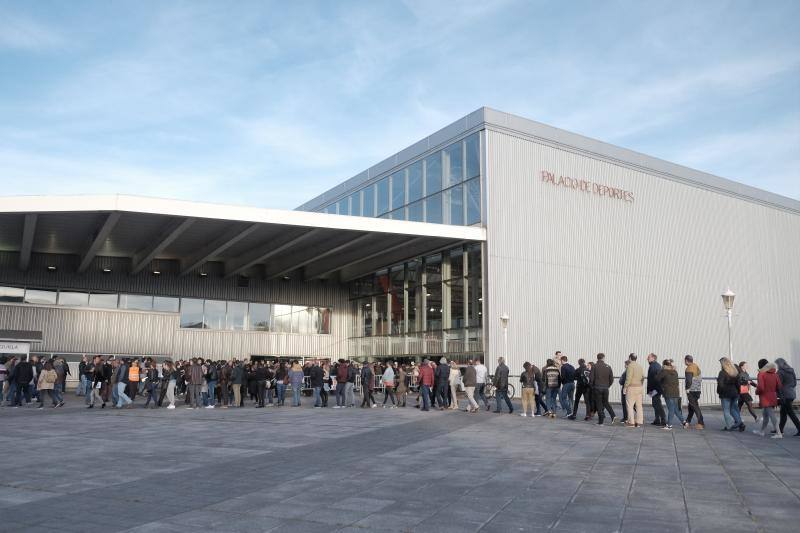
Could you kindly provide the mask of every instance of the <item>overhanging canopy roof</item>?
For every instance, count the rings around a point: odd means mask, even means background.
[[[155,260],[179,260],[181,275],[199,271],[206,262],[223,262],[225,277],[248,273],[253,267],[262,266],[266,279],[301,275],[304,279],[333,278],[348,280],[393,263],[467,242],[485,241],[485,228],[469,227],[236,206],[121,195],[98,196],[42,196],[0,197],[0,251],[19,252],[19,269],[28,269],[32,253],[77,255],[80,259],[78,271],[83,272],[92,267],[96,258],[104,256],[129,258],[131,274],[148,269]]]

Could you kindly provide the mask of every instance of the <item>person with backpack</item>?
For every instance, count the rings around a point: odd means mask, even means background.
[[[575,383],[576,381],[574,402],[572,414],[568,418],[571,420],[576,420],[581,397],[583,395],[586,413],[584,420],[586,421],[590,419],[591,405],[591,389],[589,383],[590,368],[589,370],[584,359],[580,358],[578,361],[578,367],[575,374]]]
[[[644,423],[643,400],[644,371],[641,365],[637,362],[638,356],[634,353],[630,353],[628,359],[628,363],[626,369],[624,386],[623,390],[627,409],[627,413],[626,426],[635,428],[642,427]]]
[[[721,402],[725,424],[723,431],[732,431],[737,429],[741,432],[745,430],[745,426],[742,422],[737,404],[739,397],[739,373],[729,358],[723,356],[720,360],[721,369],[717,377],[717,393]]]
[[[686,366],[685,375],[685,387],[688,404],[688,414],[686,420],[687,423],[691,424],[692,417],[696,415],[697,421],[693,429],[704,430],[704,419],[699,404],[702,386],[702,378],[700,368],[694,361],[693,356],[687,354],[683,360]]]
[[[777,366],[773,363],[769,363],[765,358],[759,361],[759,370],[756,393],[759,397],[759,405],[762,410],[762,422],[760,430],[754,428],[753,433],[761,436],[765,436],[766,427],[771,421],[775,434],[770,438],[779,439],[783,438],[782,432],[779,428],[777,417],[775,413],[775,409],[778,405],[778,393],[782,386],[781,380],[777,373]]]
[[[210,360],[207,363],[205,378],[208,391],[207,394],[207,405],[204,407],[212,409],[215,408],[216,400],[215,391],[219,376],[217,364]]]
[[[64,404],[59,401],[55,389],[57,385],[58,376],[51,361],[46,361],[44,367],[38,378],[37,387],[40,392],[38,407],[38,409],[43,409],[44,403],[44,391],[48,394],[52,402],[52,407],[56,408]]]
[[[395,392],[396,394],[398,407],[406,407],[407,396],[408,392],[408,383],[409,377],[406,371],[405,365],[400,364],[397,370]]]
[[[476,394],[478,399],[482,400],[486,410],[490,411],[490,405],[485,393],[485,389],[488,377],[488,368],[485,366],[482,358],[478,358],[475,362],[476,380]]]
[[[561,377],[560,370],[556,367],[553,359],[548,359],[546,366],[543,371],[546,390],[547,411],[544,416],[548,416],[551,418],[556,418],[556,403],[561,383]]]
[[[116,379],[117,395],[117,399],[116,408],[119,409],[123,408],[123,405],[133,405],[133,399],[126,394],[126,390],[129,386],[129,368],[127,360],[122,360],[118,366]]]
[[[778,369],[778,376],[782,385],[778,393],[779,398],[780,416],[779,431],[783,435],[787,417],[791,419],[797,431],[795,437],[800,436],[800,422],[793,409],[793,403],[796,398],[796,385],[797,381],[794,369],[782,358],[777,358],[775,362]]]
[[[522,404],[522,410],[521,417],[528,417],[528,407],[530,404],[530,417],[535,417],[535,401],[534,399],[538,391],[538,383],[534,372],[533,371],[531,363],[525,362],[523,365],[523,371],[520,376]],[[465,384],[466,382],[466,375],[465,377]]]
[[[661,365],[658,363],[656,354],[650,353],[647,358],[648,363],[647,384],[647,394],[651,399],[652,406],[654,411],[654,418],[652,425],[663,427],[666,423],[666,414],[662,402],[662,392],[657,377],[661,370]]]
[[[615,424],[617,420],[615,413],[609,402],[609,390],[614,380],[613,371],[609,365],[605,363],[605,353],[598,353],[596,362],[593,366],[590,375],[590,382],[594,396],[594,404],[597,410],[598,416],[598,425],[604,425],[605,413],[607,410],[611,418],[611,425]]]
[[[758,417],[753,408],[753,399],[750,393],[751,386],[755,388],[756,384],[748,372],[748,365],[746,361],[741,361],[738,367],[738,376],[739,396],[737,404],[740,414],[743,406],[747,407],[749,412],[754,419],[757,423]]]

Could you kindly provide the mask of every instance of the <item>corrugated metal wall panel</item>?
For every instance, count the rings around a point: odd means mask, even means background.
[[[603,351],[618,374],[628,353],[655,353],[680,360],[688,352],[698,357],[705,376],[717,375],[719,358],[727,353],[727,327],[720,295],[728,285],[738,294],[735,305],[733,336],[734,359],[754,362],[759,358],[785,356],[800,366],[800,217],[789,212],[653,176],[625,166],[546,146],[524,138],[489,130],[487,182],[487,284],[486,347],[488,359],[493,364],[504,349],[499,315],[509,314],[509,353],[512,373],[518,374],[525,359],[541,364],[558,349],[575,359]],[[632,204],[541,182],[541,170],[633,191],[636,199]]]

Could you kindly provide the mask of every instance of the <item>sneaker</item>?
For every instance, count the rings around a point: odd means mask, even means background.
[[[744,432],[746,428],[746,427],[744,423],[741,423],[738,428],[739,432]]]
[[[335,406],[333,406],[333,409],[339,409],[342,407],[338,405]]]
[[[776,439],[781,439],[783,438],[783,434],[781,433],[777,433],[773,435],[769,438]]]
[[[695,431],[696,430],[703,430],[704,428],[704,424],[698,423],[694,426]]]
[[[753,433],[762,437],[766,436],[764,431],[753,429],[755,430],[752,430]]]
[[[567,419],[572,420],[576,420],[576,416],[572,415],[571,415],[567,417]]]
[[[175,409],[175,406],[173,405],[169,405],[168,404],[167,409]]]
[[[626,422],[625,421],[624,426],[630,428],[634,428],[638,426],[634,423]]]
[[[214,405],[209,405],[204,407],[207,409],[213,409],[215,408]]]
[[[667,430],[668,431],[673,429],[673,426],[668,424],[662,427],[663,430]]]
[[[618,417],[612,417],[611,424],[612,425],[616,425],[619,421]]]
[[[62,401],[60,402],[56,405],[54,406],[57,407],[62,407],[66,404]]]
[[[94,407],[94,405],[89,405],[88,404],[87,409],[90,409]]]
[[[377,404],[373,404],[372,403],[371,408],[377,408],[378,406]]]
[[[186,407],[185,408],[185,409],[189,409],[190,410],[194,409],[194,407],[188,406]]]
[[[683,429],[687,430],[690,429],[690,426],[688,422],[684,422],[682,425]]]
[[[525,413],[521,413],[520,416],[522,417],[526,417],[529,416]]]
[[[40,405],[36,408],[41,410],[44,409],[43,405]]]

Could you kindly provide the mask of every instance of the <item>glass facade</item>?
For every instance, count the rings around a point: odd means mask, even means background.
[[[354,355],[367,357],[412,356],[446,354],[450,356],[483,354],[482,326],[482,253],[479,243],[463,246],[396,265],[355,281],[351,286],[352,311],[355,315],[355,327],[350,340]]]
[[[475,133],[403,168],[353,193],[349,196],[320,208],[320,212],[358,216],[375,217],[454,225],[473,225],[481,223],[480,133]]]

